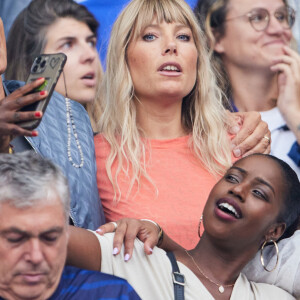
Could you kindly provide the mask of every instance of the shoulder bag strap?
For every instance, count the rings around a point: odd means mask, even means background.
[[[176,259],[173,253],[174,252],[167,252],[166,254],[170,260],[172,267],[172,276],[174,287],[174,295],[175,295],[174,299],[177,300],[184,300],[184,286],[186,282],[185,281],[185,276],[181,273],[180,272]]]

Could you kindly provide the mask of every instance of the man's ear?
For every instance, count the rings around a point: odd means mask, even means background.
[[[265,240],[267,241],[274,240],[272,241],[277,241],[283,234],[286,228],[286,224],[284,223],[277,223],[271,226],[271,227],[265,235]]]
[[[6,45],[6,41],[5,36],[3,23],[1,17],[0,20],[0,75],[3,74],[6,69],[7,63],[7,56]]]

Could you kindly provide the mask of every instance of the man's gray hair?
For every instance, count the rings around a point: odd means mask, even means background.
[[[31,207],[37,204],[46,204],[58,198],[59,198],[64,209],[67,221],[68,221],[70,206],[70,197],[67,180],[59,168],[49,160],[41,157],[32,151],[28,151],[23,153],[11,154],[0,154],[0,210],[2,203],[8,203],[17,208],[24,208]]]

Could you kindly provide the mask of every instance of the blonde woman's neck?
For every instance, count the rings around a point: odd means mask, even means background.
[[[232,89],[232,97],[235,105],[239,111],[266,111],[271,109],[276,106],[276,101],[278,93],[277,82],[277,75],[269,72],[252,71],[238,70],[228,70],[230,80]]]
[[[138,126],[143,132],[146,138],[153,139],[161,139],[161,140],[177,138],[183,136],[187,134],[184,130],[182,126],[181,117],[181,109],[182,101],[160,101],[151,99],[147,100],[143,99],[145,100],[140,101],[136,100],[137,116],[137,120]]]

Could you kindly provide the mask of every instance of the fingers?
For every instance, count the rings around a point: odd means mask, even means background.
[[[47,97],[48,93],[49,92],[45,91],[36,92],[28,94],[30,92],[35,88],[39,86],[43,83],[44,79],[45,78],[41,78],[18,89],[9,95],[0,102],[1,108],[2,109],[14,110],[15,111],[22,109],[25,106],[34,103],[43,99]]]
[[[38,111],[34,112],[25,112],[15,111],[17,112],[11,111],[13,112],[6,112],[6,115],[0,114],[0,122],[11,123],[16,123],[24,121],[39,119],[41,119],[43,115],[42,112]]]
[[[290,70],[293,76],[299,78],[300,74],[300,58],[299,54],[290,48],[288,47],[283,47],[284,52],[285,54],[278,57],[273,60],[274,65],[270,67],[273,72],[282,71]]]
[[[138,234],[142,229],[142,224],[139,220],[135,219],[125,219],[127,218],[117,221],[117,228],[112,224],[116,222],[111,222],[101,226],[95,231],[102,235],[109,232],[115,232],[113,243],[113,255],[116,255],[120,253],[123,243],[124,245],[124,260],[127,261],[131,258],[134,246],[134,241]]]
[[[23,86],[19,88],[9,95],[7,98],[18,98],[23,96],[34,90],[36,88],[40,86],[45,80],[45,78],[38,78],[38,79]]]
[[[148,255],[152,254],[153,250],[153,248],[157,245],[158,241],[158,237],[157,233],[156,235],[150,235],[150,233],[147,237],[147,238],[144,243],[144,250],[147,255]]]
[[[261,120],[260,113],[256,112],[240,112],[232,114],[234,115],[240,116],[242,121],[242,125],[239,131],[233,139],[232,141],[233,151],[234,157],[238,157],[242,156],[257,145],[265,135],[269,134],[269,132],[267,124]],[[260,152],[263,152],[267,149],[265,149]]]
[[[110,223],[107,223],[99,227],[96,231],[98,234],[103,235],[106,233],[110,233],[115,231],[116,230],[114,224],[112,222],[108,222]]]
[[[131,258],[134,246],[134,241],[137,236],[139,231],[140,231],[141,227],[140,221],[135,219],[126,219],[126,221],[119,224],[115,233],[113,245],[113,253],[114,255],[119,253],[123,243],[124,243],[124,260],[127,261]]]
[[[267,141],[263,136],[271,137],[271,135],[266,122],[260,120],[260,122],[255,127],[254,123],[249,125],[249,122],[245,120],[243,125],[240,131],[233,142],[237,143],[237,147],[233,148],[233,152],[236,157],[248,155],[252,153],[261,153],[265,152],[269,145],[269,141]]]
[[[113,243],[113,255],[116,255],[120,253],[123,243],[124,245],[124,260],[127,261],[132,257],[134,246],[134,242],[137,237],[141,240],[144,244],[145,253],[149,255],[152,253],[154,246],[156,246],[158,241],[158,227],[154,222],[147,220],[142,220],[126,218],[117,221],[117,227],[115,230],[114,221],[101,226],[95,231],[101,235],[110,232],[115,232]]]
[[[5,102],[5,103],[2,104],[2,108],[5,105],[7,108],[8,109],[16,111],[20,110],[24,107],[28,105],[32,104],[36,102],[44,99],[47,97],[48,93],[47,91],[43,91],[34,93],[28,95],[15,98],[12,100],[11,101],[12,98],[8,96]]]
[[[3,136],[7,135],[8,136],[26,136],[33,137],[38,136],[38,132],[35,130],[31,131],[24,129],[21,127],[15,124],[11,123],[1,123],[0,121],[0,135]],[[27,120],[25,117],[24,120]]]
[[[256,153],[260,153],[269,154],[271,149],[271,133],[269,132],[263,136],[259,141],[259,137],[261,136],[261,133],[254,133],[257,137],[258,143],[257,141],[256,145],[249,150],[244,153],[243,156],[243,157]],[[260,130],[259,128],[258,130]]]

